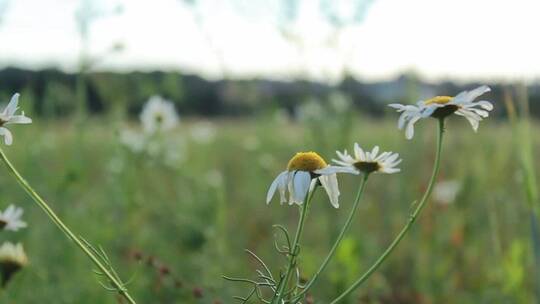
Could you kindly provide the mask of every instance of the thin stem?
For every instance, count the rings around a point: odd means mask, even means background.
[[[444,129],[444,119],[439,119],[436,157],[431,177],[427,188],[420,202],[412,214],[411,214],[407,223],[389,246],[368,270],[345,291],[329,304],[335,304],[347,297],[348,295],[363,283],[370,277],[394,250],[410,229],[425,206],[431,194],[437,176],[439,171],[440,163],[440,159],[442,148],[442,144]]]
[[[289,250],[290,252],[290,257],[286,272],[282,282],[280,282],[278,290],[274,296],[272,300],[272,304],[281,304],[284,295],[283,294],[287,286],[291,276],[293,268],[295,267],[298,253],[298,249],[299,243],[303,230],[305,224],[305,220],[308,208],[309,203],[315,191],[315,189],[307,195],[302,206],[299,217],[299,221],[295,235],[292,246]]]
[[[90,259],[96,266],[103,275],[107,277],[110,282],[127,301],[132,304],[136,304],[135,300],[128,294],[128,292],[123,283],[121,283],[99,259],[96,254],[91,251],[62,221],[43,199],[39,195],[20,174],[11,163],[1,148],[0,149],[0,157],[5,164],[10,172],[22,187],[42,209],[67,237],[73,241]]]
[[[322,263],[317,271],[309,282],[301,292],[294,298],[293,303],[296,303],[311,287],[314,284],[318,277],[324,270],[334,255],[340,243],[350,227],[355,214],[359,205],[360,200],[363,194],[369,175],[370,174],[364,174],[361,182],[354,202],[348,217],[337,238],[330,251]]]

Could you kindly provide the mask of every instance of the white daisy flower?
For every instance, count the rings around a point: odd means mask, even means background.
[[[484,100],[478,101],[473,101],[478,97],[491,90],[488,86],[484,85],[470,91],[463,91],[454,97],[448,96],[437,96],[425,101],[419,101],[416,106],[414,105],[390,104],[389,106],[398,110],[398,112],[402,112],[398,122],[398,128],[401,129],[406,126],[406,138],[411,139],[414,134],[414,124],[422,118],[430,117],[439,118],[444,118],[452,114],[463,116],[468,120],[475,132],[477,131],[480,121],[489,116],[489,111],[493,110],[493,103]]]
[[[119,142],[130,150],[135,153],[139,153],[143,152],[146,144],[146,139],[145,135],[134,131],[129,129],[125,129],[120,131],[119,136]]]
[[[439,182],[434,186],[433,193],[433,197],[436,202],[442,205],[447,205],[451,203],[455,202],[457,196],[461,190],[462,186],[461,182],[454,180],[447,181],[443,181]]]
[[[6,285],[12,276],[22,268],[28,264],[28,259],[24,251],[22,244],[19,243],[15,245],[9,242],[4,242],[0,247],[0,273],[2,281],[2,286]]]
[[[321,156],[314,152],[299,152],[289,162],[286,170],[280,173],[271,184],[267,194],[267,204],[269,203],[277,190],[279,190],[281,203],[287,202],[286,192],[289,191],[289,204],[295,203],[299,205],[303,204],[306,197],[309,192],[313,191],[318,182],[322,185],[329,197],[333,207],[339,208],[339,191],[336,173],[338,168],[333,166],[329,166]]]
[[[11,205],[3,212],[0,211],[0,229],[15,231],[19,230],[19,229],[27,227],[27,225],[21,218],[24,212],[22,208],[13,206],[15,205]]]
[[[178,115],[176,111],[173,103],[158,96],[152,96],[147,102],[144,106],[143,110],[141,113],[140,118],[143,124],[144,130],[149,133],[153,133],[172,129],[178,125],[179,119]]]
[[[358,143],[354,143],[354,155],[349,155],[346,149],[344,152],[336,151],[339,158],[338,160],[334,159],[332,161],[339,166],[337,170],[342,173],[361,174],[359,173],[369,174],[373,172],[377,172],[389,174],[400,172],[400,169],[395,167],[403,161],[399,157],[399,153],[387,152],[379,154],[379,147],[375,146],[370,152],[365,151],[360,147]]]
[[[9,103],[2,113],[0,113],[0,136],[4,136],[4,141],[6,145],[11,145],[13,140],[12,133],[4,126],[11,124],[28,124],[32,122],[32,120],[24,115],[23,111],[21,115],[14,115],[18,109],[18,101],[20,94],[16,92],[12,97]]]

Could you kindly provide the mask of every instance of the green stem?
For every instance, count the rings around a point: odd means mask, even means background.
[[[442,144],[444,129],[444,118],[439,120],[436,157],[431,177],[427,188],[420,202],[412,214],[411,214],[407,223],[389,246],[370,268],[356,281],[345,291],[329,304],[335,304],[344,299],[353,291],[368,279],[386,259],[398,245],[410,229],[425,206],[431,194],[440,166],[440,159],[442,148]]]
[[[280,304],[284,296],[283,294],[292,274],[292,269],[296,266],[296,262],[299,251],[298,247],[305,223],[305,220],[308,208],[309,203],[315,191],[315,188],[312,192],[307,195],[302,206],[300,213],[299,221],[293,242],[292,246],[289,250],[291,251],[289,262],[283,281],[279,285],[278,289],[272,300],[272,304]]]
[[[60,229],[70,239],[83,251],[110,282],[127,301],[132,304],[137,304],[128,293],[123,283],[120,282],[99,259],[73,232],[69,229],[49,206],[37,193],[21,175],[11,163],[1,148],[0,149],[0,157],[7,167],[10,172],[22,187],[43,210],[49,217]]]
[[[360,200],[363,194],[369,175],[370,174],[364,174],[361,182],[354,202],[348,217],[337,238],[330,251],[322,263],[317,271],[309,282],[301,292],[294,298],[293,303],[295,303],[300,300],[300,299],[311,287],[314,284],[318,277],[324,270],[333,256],[344,236],[347,232],[351,224],[355,214],[359,205]]]

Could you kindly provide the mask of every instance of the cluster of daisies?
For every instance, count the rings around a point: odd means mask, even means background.
[[[28,261],[26,254],[21,243],[14,244],[8,241],[5,241],[0,246],[0,266],[1,286],[5,287],[14,274],[27,265]],[[27,226],[27,225],[22,219],[23,209],[10,204],[4,211],[0,211],[0,232],[2,233],[8,231],[15,232]]]
[[[142,126],[142,130],[136,130],[127,128],[123,129],[119,132],[119,143],[130,152],[137,155],[144,155],[149,157],[148,160],[162,162],[173,167],[177,167],[184,158],[183,147],[183,138],[176,136],[171,136],[171,132],[179,125],[180,119],[173,102],[156,95],[149,98],[144,105],[139,117],[140,122]],[[125,166],[123,157],[118,156],[112,160],[110,169],[114,171],[121,171]]]
[[[329,165],[321,156],[314,152],[305,152],[297,153],[289,162],[287,168],[276,177],[268,190],[266,202],[270,203],[275,193],[279,191],[281,203],[297,204],[301,205],[317,185],[322,186],[328,195],[331,205],[338,209],[339,205],[339,191],[337,177],[337,173],[360,174],[383,173],[390,174],[400,172],[398,166],[401,161],[399,154],[391,152],[380,152],[379,146],[374,147],[370,152],[364,150],[355,142],[353,154],[349,154],[346,150],[342,152],[337,151],[337,159],[333,159],[333,165]],[[483,100],[475,101],[478,97],[491,90],[486,86],[481,86],[473,90],[461,92],[454,97],[446,96],[439,96],[426,100],[419,101],[416,105],[389,104],[389,106],[401,113],[398,123],[399,130],[405,128],[406,139],[412,139],[414,135],[414,126],[419,120],[430,117],[442,120],[453,114],[465,117],[476,132],[481,120],[489,116],[489,111],[494,110],[491,102]]]

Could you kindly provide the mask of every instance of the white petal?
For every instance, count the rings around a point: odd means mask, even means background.
[[[12,134],[8,129],[4,127],[0,127],[0,136],[4,136],[4,141],[6,145],[11,145],[13,140],[12,135]]]
[[[337,176],[334,174],[330,175],[324,175],[319,177],[321,184],[327,193],[329,197],[331,205],[335,208],[339,208],[339,196],[340,194],[337,180]]]
[[[379,151],[379,146],[375,146],[372,150],[370,156],[371,159],[368,161],[373,161],[376,157]]]
[[[399,104],[388,104],[389,107],[396,109],[399,111],[403,111],[406,107],[405,105]]]
[[[328,166],[322,169],[320,169],[314,172],[314,173],[322,175],[329,175],[337,173],[343,173],[358,174],[358,171],[350,165],[345,165],[347,166]]]
[[[18,100],[20,95],[19,93],[15,93],[12,97],[8,105],[5,109],[3,113],[8,116],[11,116],[16,112],[18,104]]]
[[[283,171],[285,172],[281,172],[274,180],[270,186],[268,192],[267,191],[266,203],[269,204],[271,200],[274,195],[277,188],[283,184],[283,181],[286,181],[288,171]]]
[[[458,94],[452,101],[454,104],[458,104],[469,103],[471,102],[478,97],[485,93],[490,91],[491,90],[488,86],[484,85],[469,91],[465,91]]]
[[[494,107],[492,103],[488,101],[483,100],[481,101],[475,102],[474,105],[478,105],[479,106],[485,110],[489,111],[493,110]]]
[[[414,134],[414,124],[421,118],[419,117],[415,117],[409,121],[406,128],[406,138],[410,140],[411,139],[413,138]]]
[[[27,124],[32,123],[32,119],[23,115],[13,115],[6,124]]]
[[[458,115],[464,116],[469,122],[471,125],[474,131],[477,132],[479,126],[479,122],[481,119],[481,117],[477,115],[472,112],[465,109],[461,109],[456,112],[457,116]]]
[[[410,117],[410,116],[407,112],[401,114],[398,120],[398,128],[399,130],[403,129],[404,126],[406,122]]]
[[[289,184],[290,185],[292,184],[292,189],[291,198],[293,203],[302,204],[305,199],[309,189],[311,181],[311,175],[309,172],[301,171],[296,171],[292,179],[292,183]]]

